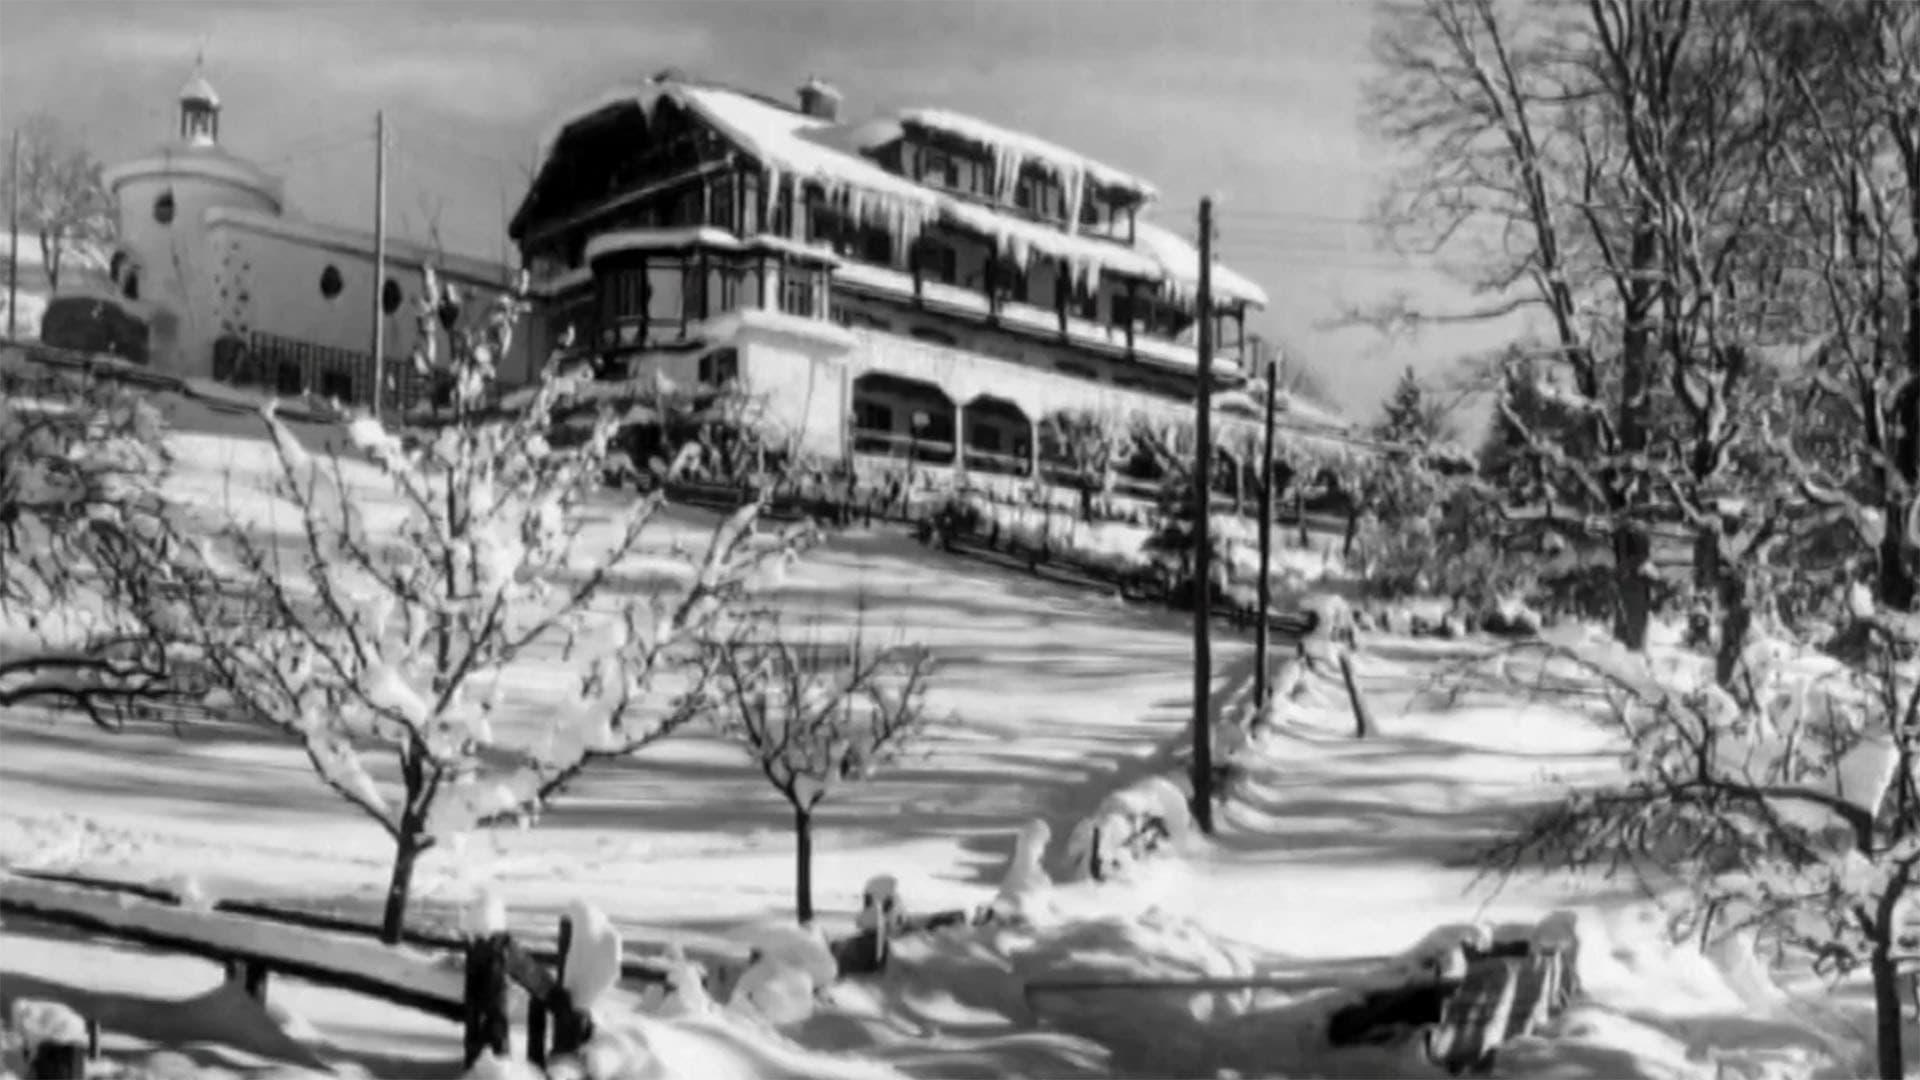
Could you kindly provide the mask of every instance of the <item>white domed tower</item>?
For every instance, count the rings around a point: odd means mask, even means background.
[[[211,372],[213,343],[228,328],[219,325],[222,289],[244,288],[245,267],[230,264],[234,253],[212,250],[205,217],[211,209],[228,208],[279,216],[283,208],[282,182],[250,162],[230,154],[219,144],[221,100],[198,67],[179,93],[177,139],[137,159],[106,170],[104,179],[115,200],[122,258],[122,291],[148,308],[150,356],[153,366],[181,375],[204,376]]]

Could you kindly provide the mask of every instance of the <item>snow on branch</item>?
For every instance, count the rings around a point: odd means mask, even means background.
[[[1841,969],[1862,961],[1877,939],[1897,933],[1893,913],[1909,904],[1912,868],[1920,861],[1920,829],[1912,812],[1889,794],[1914,782],[1915,758],[1908,736],[1920,689],[1913,663],[1878,674],[1764,638],[1746,648],[1734,690],[1717,685],[1706,659],[1635,654],[1614,643],[1558,641],[1517,646],[1500,654],[1496,681],[1558,696],[1584,691],[1602,694],[1626,746],[1627,781],[1612,788],[1576,791],[1487,852],[1487,871],[1502,876],[1541,866],[1648,877],[1651,886],[1686,885],[1697,903],[1742,926],[1763,925]],[[1510,665],[1523,655],[1532,676],[1522,679]]]
[[[760,530],[758,503],[739,509],[694,551],[653,537],[662,529],[659,497],[625,499],[602,488],[620,416],[602,407],[584,437],[563,446],[551,435],[555,416],[566,413],[581,384],[550,366],[533,392],[502,408],[492,395],[497,359],[506,354],[520,302],[503,299],[476,325],[441,323],[459,297],[429,272],[420,318],[424,345],[415,363],[451,386],[450,401],[403,433],[365,415],[347,425],[352,452],[316,454],[268,408],[261,417],[275,460],[271,493],[280,531],[265,532],[236,514],[182,552],[167,630],[187,637],[243,714],[300,742],[322,781],[393,834],[403,863],[435,843],[480,827],[532,818],[593,761],[638,751],[700,713],[706,681],[694,637],[809,539],[804,532]]]

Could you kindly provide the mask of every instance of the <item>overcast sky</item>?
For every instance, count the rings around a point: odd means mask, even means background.
[[[56,114],[111,163],[172,137],[176,93],[204,48],[207,75],[223,98],[222,141],[286,178],[292,207],[316,221],[371,223],[373,112],[386,109],[391,131],[389,210],[394,226],[418,237],[435,220],[445,246],[469,255],[508,258],[504,221],[524,191],[538,137],[562,112],[612,85],[670,68],[786,98],[811,73],[837,84],[851,120],[912,105],[945,106],[1045,137],[1151,179],[1164,193],[1155,217],[1189,234],[1200,195],[1219,198],[1220,258],[1262,283],[1274,301],[1257,328],[1304,353],[1354,414],[1368,419],[1403,365],[1438,373],[1460,354],[1494,340],[1484,329],[1388,340],[1369,330],[1330,331],[1325,324],[1346,310],[1399,291],[1438,296],[1436,279],[1377,249],[1363,220],[1379,186],[1383,157],[1359,130],[1358,98],[1374,11],[1366,0],[708,0],[698,3],[467,0],[463,2],[109,3],[0,0],[0,122],[43,108]]]

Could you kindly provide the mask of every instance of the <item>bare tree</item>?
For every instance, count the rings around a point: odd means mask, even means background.
[[[1635,465],[1649,447],[1647,416],[1655,376],[1656,208],[1642,201],[1621,207],[1598,205],[1592,189],[1604,163],[1585,136],[1612,106],[1600,81],[1594,28],[1586,10],[1574,4],[1518,5],[1488,0],[1426,0],[1388,13],[1375,40],[1380,72],[1368,90],[1368,110],[1377,133],[1409,160],[1382,203],[1382,226],[1399,246],[1457,255],[1456,273],[1487,302],[1468,312],[1410,313],[1415,319],[1488,320],[1524,313],[1542,317],[1548,333],[1536,357],[1565,371],[1592,454],[1576,461],[1545,437],[1528,438],[1528,451],[1587,494],[1602,512],[1579,520],[1541,518],[1608,542],[1614,565],[1617,602],[1614,633],[1635,648],[1643,646],[1652,606],[1648,485]]]
[[[1776,84],[1796,124],[1772,149],[1782,176],[1775,228],[1798,243],[1793,278],[1801,286],[1795,330],[1812,349],[1818,400],[1803,400],[1802,412],[1825,412],[1853,437],[1838,455],[1794,462],[1802,495],[1841,514],[1874,558],[1875,589],[1882,603],[1901,612],[1915,607],[1920,569],[1900,533],[1920,502],[1920,10],[1908,4],[1874,3],[1756,5],[1750,12],[1757,64]]]
[[[10,171],[0,171],[0,205],[10,206],[17,195],[23,228],[37,239],[50,291],[57,291],[67,255],[103,259],[115,233],[114,206],[102,179],[102,166],[90,152],[73,140],[54,117],[44,112],[29,115],[16,130],[20,148],[18,190],[11,186]]]
[[[614,509],[597,499],[618,417],[606,409],[572,448],[556,448],[552,418],[581,385],[549,366],[534,393],[506,411],[488,407],[495,362],[506,353],[521,303],[504,299],[477,325],[441,322],[449,299],[429,270],[421,305],[422,367],[445,375],[451,392],[442,422],[410,446],[369,417],[354,421],[349,431],[364,462],[315,457],[267,408],[271,489],[296,522],[290,536],[278,536],[232,514],[184,542],[170,597],[147,615],[160,632],[192,649],[240,715],[300,743],[321,781],[389,835],[395,847],[381,927],[386,941],[399,940],[417,859],[440,842],[478,828],[532,818],[596,760],[633,754],[701,713],[705,680],[694,639],[718,613],[743,602],[757,572],[796,552],[805,534],[756,535],[757,504],[750,504],[718,525],[701,551],[680,549],[672,571],[625,581],[662,504],[654,497]],[[533,662],[575,684],[558,699],[542,700],[531,723],[504,710],[516,666]],[[393,779],[377,779],[369,763],[389,764]]]
[[[166,560],[166,529],[160,486],[169,465],[158,414],[143,397],[117,385],[50,371],[0,370],[0,632],[8,641],[0,664],[0,709],[37,703],[79,709],[104,728],[114,728],[174,699],[180,691],[164,642],[152,637],[128,611],[150,585],[152,567]]]
[[[776,613],[759,611],[733,621],[705,641],[706,665],[715,675],[718,703],[712,717],[723,733],[738,744],[791,808],[795,833],[795,911],[801,924],[813,920],[812,875],[813,820],[818,809],[838,785],[867,779],[897,761],[935,720],[925,700],[935,671],[933,655],[921,646],[876,646],[867,642],[863,615],[849,636],[837,637],[816,623],[792,637]]]

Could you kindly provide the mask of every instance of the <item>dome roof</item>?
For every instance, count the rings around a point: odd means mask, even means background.
[[[220,105],[220,99],[211,85],[201,73],[197,70],[181,89],[178,99],[183,103],[203,103],[217,109]]]

